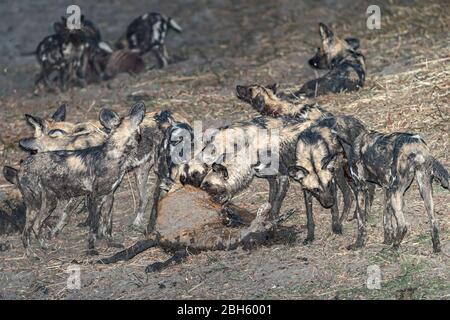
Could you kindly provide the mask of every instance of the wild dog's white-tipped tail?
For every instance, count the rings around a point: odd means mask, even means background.
[[[182,32],[184,30],[181,27],[174,19],[170,18],[169,19],[169,27],[178,32]]]
[[[432,168],[432,173],[434,177],[438,180],[445,189],[449,189],[450,191],[450,176],[448,172],[439,161],[434,158],[433,157]]]

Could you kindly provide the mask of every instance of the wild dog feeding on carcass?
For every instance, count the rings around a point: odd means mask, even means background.
[[[359,40],[355,38],[348,38],[343,40],[338,37],[324,23],[319,23],[319,31],[322,43],[315,56],[308,61],[310,66],[315,69],[324,70],[328,70],[326,74],[316,79],[308,81],[296,92],[287,96],[294,98],[304,95],[308,97],[314,97],[331,93],[338,93],[344,91],[354,91],[358,90],[364,86],[366,73],[364,56],[359,50]]]
[[[167,67],[169,58],[164,41],[169,30],[173,30],[177,32],[182,32],[182,29],[172,18],[153,12],[142,15],[133,20],[127,28],[126,34],[120,38],[116,45],[116,49],[129,49],[142,55],[150,51],[154,53],[158,61],[160,68]]]
[[[398,248],[407,231],[407,225],[403,214],[404,200],[404,194],[409,187],[415,177],[419,187],[420,194],[424,202],[430,225],[434,253],[440,251],[439,228],[437,219],[435,215],[432,194],[432,180],[437,179],[444,188],[449,189],[450,177],[448,172],[437,159],[432,156],[424,140],[418,135],[407,133],[400,133],[384,134],[373,131],[364,131],[352,144],[343,137],[337,135],[346,153],[350,168],[351,174],[357,186],[357,206],[359,210],[364,210],[364,202],[369,183],[376,183],[384,189],[384,244],[393,244],[394,248]],[[356,246],[364,245],[366,234],[365,223],[362,219],[363,224],[358,226],[358,239]],[[394,218],[396,227],[394,230]]]
[[[130,259],[149,248],[159,246],[168,251],[175,252],[175,255],[166,261],[151,264],[146,268],[146,272],[158,271],[175,263],[179,263],[188,255],[187,251],[193,253],[205,250],[232,250],[241,245],[248,249],[256,245],[265,243],[268,238],[268,233],[292,213],[291,211],[274,219],[270,219],[270,204],[265,204],[259,208],[257,215],[246,212],[238,217],[239,227],[229,227],[224,219],[227,215],[222,206],[211,200],[208,193],[190,186],[186,186],[169,194],[160,201],[158,208],[158,213],[155,227],[156,237],[139,241],[132,246],[110,257],[98,260],[98,263],[107,264]]]
[[[27,209],[26,221],[22,237],[23,244],[27,251],[27,255],[31,253],[30,245],[32,232],[42,242],[40,235],[43,222],[51,215],[56,206],[58,200],[65,200],[75,197],[86,196],[87,200],[89,213],[92,218],[90,225],[88,244],[88,252],[94,253],[95,238],[105,236],[111,237],[112,226],[111,211],[114,198],[114,194],[130,164],[131,159],[140,139],[140,125],[145,115],[145,107],[143,103],[138,103],[132,107],[128,116],[120,120],[117,114],[104,108],[99,115],[103,122],[109,125],[112,131],[105,143],[97,147],[72,151],[57,151],[40,153],[30,156],[23,161],[17,174],[17,182]]]

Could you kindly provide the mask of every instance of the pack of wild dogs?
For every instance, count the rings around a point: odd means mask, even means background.
[[[265,242],[280,222],[293,212],[279,213],[291,181],[298,183],[303,191],[307,220],[307,234],[304,244],[314,241],[315,226],[313,212],[313,198],[331,211],[331,230],[342,235],[344,222],[355,219],[357,224],[356,240],[348,248],[363,248],[367,239],[366,223],[371,210],[375,186],[381,187],[384,194],[384,242],[398,249],[407,231],[407,224],[404,215],[404,194],[416,178],[429,220],[434,253],[440,251],[439,228],[433,205],[432,182],[436,179],[444,188],[449,189],[449,173],[431,153],[424,140],[418,134],[398,132],[387,134],[369,130],[363,122],[353,116],[332,114],[317,104],[301,104],[295,98],[357,90],[365,84],[365,59],[359,49],[359,40],[354,38],[340,39],[325,24],[318,24],[322,45],[309,63],[311,67],[327,70],[322,77],[309,81],[294,93],[277,92],[277,85],[237,85],[236,97],[259,112],[261,116],[217,128],[212,135],[202,141],[201,150],[214,149],[207,160],[194,153],[186,162],[174,161],[173,152],[180,145],[193,142],[193,129],[183,117],[167,110],[147,112],[142,101],[133,105],[128,114],[122,117],[107,108],[102,109],[96,122],[73,123],[66,121],[66,105],[60,106],[49,119],[26,114],[26,120],[35,130],[34,136],[20,140],[20,146],[31,153],[18,168],[4,167],[4,175],[8,181],[18,186],[26,206],[26,222],[21,236],[28,255],[34,256],[32,240],[33,235],[44,247],[48,237],[56,237],[80,203],[87,207],[88,253],[95,254],[95,241],[104,237],[113,246],[121,246],[114,241],[112,227],[114,194],[126,173],[133,170],[136,177],[139,202],[133,225],[146,230],[147,238],[101,262],[106,263],[129,259],[149,247],[165,244],[165,247],[212,249],[232,249],[238,246]],[[187,201],[179,188],[186,188],[207,195],[211,204],[220,213],[214,243],[206,241],[204,227],[216,218],[205,217],[197,230],[190,230],[188,239],[179,246],[174,244],[186,235],[182,224],[171,223],[164,225],[158,219],[160,204],[172,195],[181,195],[174,200]],[[239,209],[231,203],[234,196],[248,187],[255,177],[265,179],[269,182],[268,203],[262,205],[253,221],[246,221]],[[163,39],[168,28],[181,29],[170,19],[163,19],[159,16],[145,15],[129,26],[137,33],[127,32],[126,42],[141,53],[155,49],[153,42],[140,41],[141,23],[144,17],[160,17],[155,21],[160,31],[158,55],[163,51]],[[267,170],[261,156],[273,143],[278,143],[277,158],[278,170]],[[56,209],[60,217],[48,236],[44,237],[43,226]],[[155,270],[183,259],[182,249],[172,259],[147,269]],[[259,129],[277,132],[277,141],[273,141],[270,134],[263,138],[256,136]],[[156,176],[151,196],[147,180],[152,169]],[[84,28],[91,30],[99,45],[100,34],[84,19]],[[180,212],[186,216],[185,225],[195,213],[174,209],[171,213]],[[343,209],[339,208],[338,193],[342,194]],[[226,153],[230,144],[234,154]],[[169,240],[166,228],[171,228]],[[233,142],[241,138],[239,146]]]
[[[36,56],[41,69],[35,82],[36,92],[43,88],[50,90],[56,89],[65,90],[68,85],[77,85],[83,87],[89,83],[109,79],[120,73],[136,74],[145,70],[145,63],[142,56],[149,52],[153,52],[156,57],[160,68],[167,66],[169,59],[165,44],[166,35],[170,29],[180,33],[183,29],[171,18],[151,11],[134,19],[127,28],[125,33],[115,44],[115,50],[103,40],[99,28],[82,14],[80,20],[80,28],[69,27],[65,17],[53,24],[54,34],[45,37],[38,45],[36,51]]]

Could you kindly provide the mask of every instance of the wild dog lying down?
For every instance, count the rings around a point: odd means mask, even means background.
[[[105,142],[109,133],[108,125],[106,125],[101,118],[99,123],[95,122],[88,122],[77,124],[63,121],[47,120],[37,117],[27,116],[29,123],[33,125],[35,129],[35,133],[33,138],[28,138],[20,140],[20,145],[25,149],[31,152],[39,152],[61,150],[75,150],[98,146]],[[148,204],[149,194],[147,179],[151,169],[154,168],[156,172],[160,171],[154,165],[157,158],[157,153],[164,136],[165,132],[169,126],[169,119],[182,123],[187,122],[181,116],[175,113],[165,112],[157,112],[148,112],[140,126],[142,139],[140,141],[137,148],[137,152],[130,163],[129,169],[135,168],[135,173],[139,195],[139,206],[133,226],[139,229],[144,229],[144,215]],[[153,198],[155,199],[159,198],[161,179],[157,173],[157,180],[154,187]],[[65,110],[64,113],[64,119],[61,116],[63,111],[57,110],[54,115],[58,115],[57,119],[60,120],[65,120]],[[60,220],[59,227],[63,226],[67,217],[67,211],[63,216],[64,220]],[[155,216],[157,200],[151,210],[151,217]],[[59,232],[59,228],[53,231]]]
[[[407,231],[407,225],[403,214],[404,194],[409,187],[415,176],[429,218],[434,253],[440,251],[439,229],[437,219],[434,213],[432,193],[432,180],[437,179],[444,188],[449,189],[450,177],[448,172],[437,159],[432,156],[424,140],[418,135],[407,133],[400,133],[384,134],[373,131],[365,131],[358,137],[354,143],[349,143],[345,138],[337,135],[343,146],[349,163],[351,173],[358,190],[357,197],[358,209],[364,211],[364,195],[367,191],[369,182],[377,184],[383,188],[385,193],[384,226],[384,243],[393,245],[395,249],[399,246]],[[364,245],[366,234],[365,221],[361,220],[358,229],[357,247]],[[392,218],[395,218],[396,227],[394,231]]]
[[[89,235],[88,244],[89,251],[93,252],[96,236],[111,235],[112,221],[111,212],[115,192],[129,166],[140,139],[140,125],[145,115],[145,107],[143,103],[137,103],[131,108],[129,116],[120,120],[117,114],[104,108],[100,114],[101,120],[109,125],[112,131],[105,143],[99,146],[81,150],[45,152],[30,156],[23,161],[17,176],[17,182],[27,209],[26,222],[22,237],[24,246],[27,250],[27,254],[31,253],[30,249],[31,233],[33,232],[37,239],[41,240],[40,235],[43,222],[51,215],[56,206],[58,200],[67,200],[74,197],[87,196],[89,214],[92,218]]]
[[[207,192],[188,186],[171,193],[162,199],[158,207],[158,214],[155,229],[157,237],[139,241],[132,246],[110,257],[98,260],[98,263],[107,264],[130,259],[149,248],[159,246],[168,251],[175,252],[175,255],[166,261],[151,264],[146,268],[146,272],[158,271],[175,263],[179,263],[187,256],[187,252],[197,252],[207,250],[232,250],[241,245],[246,249],[266,242],[268,238],[268,232],[293,213],[290,211],[274,220],[269,218],[270,205],[266,204],[260,207],[256,216],[242,209],[238,227],[230,228],[224,220],[224,214],[222,206],[211,200]]]
[[[351,208],[352,201],[352,192],[349,187],[354,185],[348,183],[346,177],[346,172],[347,162],[344,158],[344,152],[336,136],[338,132],[343,136],[345,135],[349,141],[354,140],[364,128],[363,124],[355,118],[350,116],[342,116],[335,118],[327,118],[320,120],[315,124],[301,133],[297,140],[295,165],[289,167],[289,173],[292,178],[300,183],[303,190],[307,216],[307,221],[308,235],[305,242],[314,240],[314,223],[312,207],[312,197],[315,197],[324,208],[331,208],[332,220],[332,228],[335,233],[342,233],[342,222],[347,216]],[[339,217],[337,197],[337,185],[341,189],[344,199],[344,207],[342,215]]]
[[[129,49],[142,55],[150,51],[153,52],[158,60],[159,66],[162,68],[167,66],[169,57],[164,43],[167,34],[169,30],[173,30],[177,32],[182,32],[182,29],[172,18],[153,12],[142,15],[133,20],[127,28],[126,34],[120,38],[116,45],[116,49]]]
[[[283,116],[292,118],[307,119],[317,119],[321,117],[329,117],[333,116],[330,112],[326,111],[317,104],[295,104],[289,101],[284,100],[277,96],[277,83],[265,86],[256,84],[248,85],[236,85],[236,94],[238,99],[251,105],[254,110],[265,116],[276,117]]]
[[[331,93],[338,93],[344,91],[353,91],[358,90],[364,86],[366,70],[364,57],[359,50],[359,40],[354,38],[348,38],[343,40],[338,37],[324,24],[320,22],[319,27],[319,31],[322,42],[322,46],[318,50],[314,57],[308,61],[310,66],[315,69],[320,69],[329,70],[326,74],[316,79],[308,81],[290,97],[296,97],[303,95],[310,97],[314,97]]]

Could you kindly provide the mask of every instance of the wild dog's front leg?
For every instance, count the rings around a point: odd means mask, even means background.
[[[60,216],[59,220],[57,224],[52,230],[50,235],[52,239],[53,238],[56,237],[63,228],[67,225],[68,219],[68,218],[72,213],[79,205],[81,201],[80,200],[79,198],[73,198],[66,202],[63,208],[61,208],[60,212]]]
[[[311,243],[314,239],[314,231],[315,227],[313,215],[312,204],[312,200],[313,196],[312,195],[309,191],[305,190],[303,190],[303,192],[305,203],[307,219],[307,236],[306,238],[303,242],[304,245]]]
[[[356,194],[356,208],[357,220],[358,232],[356,242],[348,247],[348,249],[355,249],[363,247],[365,244],[367,234],[366,227],[366,220],[364,219],[365,213],[364,214],[365,206],[365,202],[367,189],[362,186],[358,186]]]
[[[339,211],[337,199],[337,192],[336,183],[333,179],[332,184],[332,189],[331,191],[335,200],[333,206],[331,207],[332,223],[332,231],[336,234],[342,234],[342,225],[341,220],[339,215]]]
[[[139,205],[137,214],[134,220],[132,226],[140,230],[143,229],[144,219],[145,212],[148,204],[149,195],[148,192],[148,178],[150,170],[153,165],[153,161],[147,161],[137,168],[135,170],[135,174],[139,195]]]
[[[384,231],[384,239],[383,243],[388,245],[392,244],[395,236],[394,231],[392,217],[393,219],[393,211],[391,205],[390,206],[389,194],[387,190],[385,190],[384,199],[383,223]]]
[[[154,54],[158,61],[158,64],[159,68],[163,68],[167,67],[168,63],[164,53],[164,47],[162,46],[160,46],[152,50]]]
[[[151,213],[150,214],[149,222],[147,226],[147,234],[149,234],[153,232],[156,224],[157,215],[157,211],[160,198],[163,197],[166,192],[166,190],[161,189],[161,180],[157,174],[157,179],[155,183],[153,194]]]
[[[89,220],[90,218],[89,225],[88,245],[87,254],[90,255],[98,255],[98,253],[95,249],[95,243],[99,231],[100,219],[100,211],[101,205],[99,200],[93,194],[87,195],[87,205],[89,213]]]
[[[31,234],[33,230],[33,226],[37,217],[39,210],[31,206],[29,202],[26,205],[26,220],[22,235],[22,239],[23,245],[26,251],[26,255],[30,257],[34,255],[35,256],[30,247],[31,243]]]
[[[287,191],[289,187],[289,177],[286,175],[281,175],[276,178],[277,180],[277,188],[275,193],[273,196],[273,201],[270,203],[271,205],[270,219],[274,219],[278,216],[284,199],[286,195]],[[270,194],[269,197],[270,199]]]

